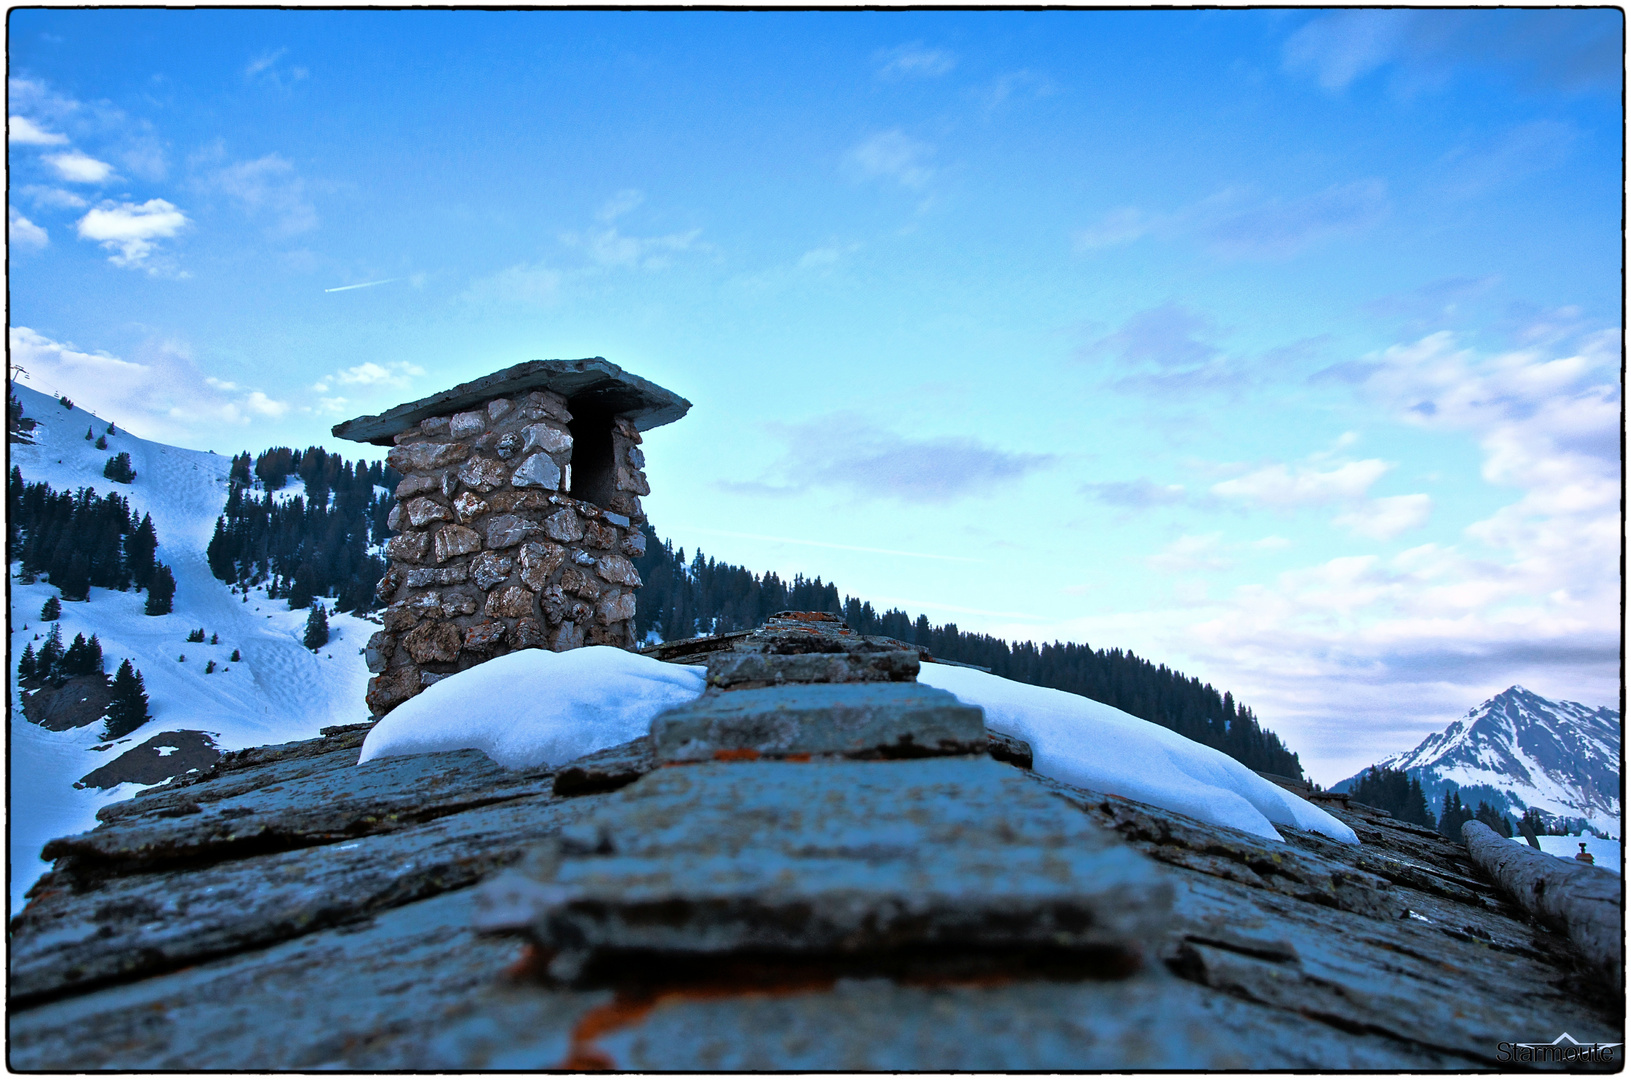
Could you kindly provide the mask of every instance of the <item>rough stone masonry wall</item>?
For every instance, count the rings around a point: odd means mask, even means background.
[[[648,493],[638,430],[625,418],[613,420],[614,492],[604,507],[569,497],[561,488],[572,454],[571,415],[561,395],[537,390],[521,397],[493,399],[477,410],[425,419],[417,429],[398,435],[386,461],[404,476],[389,524],[397,533],[387,545],[389,566],[377,589],[384,602],[383,630],[371,636],[366,652],[371,679],[366,701],[375,715],[382,715],[441,678],[515,649],[541,647],[562,651],[590,644],[633,647],[634,592],[642,583],[630,559],[645,553],[640,496]]]

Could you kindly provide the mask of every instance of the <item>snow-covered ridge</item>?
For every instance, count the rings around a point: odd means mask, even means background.
[[[133,795],[135,784],[102,791],[72,787],[82,776],[160,732],[185,729],[211,732],[222,750],[315,737],[323,726],[364,721],[367,672],[359,650],[376,625],[347,614],[330,614],[331,643],[317,655],[299,643],[307,615],[252,589],[247,602],[211,575],[204,552],[228,495],[229,457],[142,440],[119,429],[100,451],[84,435],[104,436],[110,418],[99,417],[21,385],[13,385],[27,417],[37,420],[33,444],[11,443],[11,460],[28,483],[44,481],[61,492],[90,486],[100,495],[116,491],[137,514],[151,514],[160,543],[156,557],[173,569],[177,585],[172,615],[143,615],[144,594],[92,588],[88,603],[63,602],[61,624],[64,639],[98,634],[110,673],[127,657],[144,675],[153,721],[101,752],[103,724],[53,733],[27,721],[17,703],[16,659],[26,645],[50,630],[38,617],[43,603],[59,592],[46,580],[22,586],[12,563],[10,585],[11,797],[12,880],[9,898],[15,911],[26,889],[49,867],[36,857],[45,840],[93,827],[98,807]],[[108,458],[128,452],[137,475],[133,484],[118,484],[102,476]],[[220,638],[219,646],[186,642],[187,632],[201,627]],[[209,659],[218,665],[214,674],[202,674]],[[241,661],[228,660],[236,648]]]

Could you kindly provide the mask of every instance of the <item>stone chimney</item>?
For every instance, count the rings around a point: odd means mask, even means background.
[[[376,591],[385,603],[384,629],[371,637],[366,650],[371,679],[366,700],[374,716],[382,715],[443,677],[515,649],[542,647],[563,651],[588,644],[634,647],[635,591],[642,583],[631,561],[646,550],[640,496],[648,494],[640,432],[677,420],[690,409],[687,400],[600,359],[529,361],[383,413],[349,420],[332,428],[337,437],[393,447],[386,461],[403,476],[389,523],[396,534],[387,546],[389,566]]]

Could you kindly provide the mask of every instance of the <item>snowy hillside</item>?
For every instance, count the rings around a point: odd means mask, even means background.
[[[61,492],[89,486],[99,494],[118,492],[137,514],[150,513],[160,542],[157,558],[172,567],[177,585],[172,615],[144,616],[144,593],[91,588],[89,602],[63,602],[60,623],[65,642],[78,633],[99,635],[110,674],[127,657],[144,675],[153,720],[109,749],[99,750],[102,723],[53,733],[29,722],[18,707],[17,658],[28,643],[38,645],[51,626],[40,619],[41,606],[58,591],[45,579],[26,586],[17,581],[18,563],[9,564],[11,632],[7,671],[11,696],[10,817],[12,852],[11,906],[15,912],[26,889],[49,867],[36,857],[45,840],[93,827],[97,808],[135,793],[133,783],[106,790],[73,788],[80,777],[161,732],[193,729],[211,733],[222,751],[315,736],[322,726],[366,720],[364,694],[368,674],[359,650],[377,626],[349,615],[330,614],[331,643],[317,655],[300,645],[307,611],[289,611],[285,600],[268,601],[260,589],[241,597],[211,575],[204,553],[228,493],[229,457],[142,440],[122,431],[108,438],[108,450],[97,450],[85,430],[102,436],[110,421],[18,385],[25,416],[35,419],[34,445],[11,444],[10,459],[29,483],[44,481]],[[101,475],[108,458],[121,451],[129,453],[137,475],[133,485],[116,484]],[[218,646],[185,641],[189,631],[200,628],[219,637]],[[213,658],[218,670],[206,676],[205,664]],[[235,648],[243,659],[228,661]]]
[[[1585,820],[1595,829],[1615,837],[1622,836],[1620,791],[1621,715],[1615,710],[1547,699],[1516,685],[1478,706],[1412,750],[1384,759],[1379,765],[1417,776],[1435,813],[1446,789],[1451,784],[1463,791],[1463,799],[1504,796],[1508,806],[1497,808],[1516,815],[1531,807],[1553,816]]]

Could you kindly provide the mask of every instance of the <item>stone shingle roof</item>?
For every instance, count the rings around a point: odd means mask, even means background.
[[[514,1069],[827,1070],[1460,1069],[1502,1067],[1499,1043],[1622,1039],[1619,1006],[1564,941],[1500,895],[1457,843],[1362,805],[1332,798],[1324,804],[1361,836],[1358,848],[1287,828],[1283,845],[1111,795],[1073,788],[969,748],[956,723],[922,709],[893,729],[894,699],[921,698],[892,642],[790,645],[795,626],[736,640],[710,664],[717,687],[665,735],[599,753],[563,769],[505,773],[474,750],[356,763],[365,725],[327,730],[320,739],[229,754],[212,769],[104,809],[99,829],[52,845],[58,861],[12,926],[10,1060],[13,1069]],[[820,693],[854,698],[840,735],[781,699],[815,700],[811,688],[776,684],[777,656],[808,678],[814,654],[841,680]],[[721,689],[746,671],[768,677]],[[1029,757],[1004,739],[1007,762]]]
[[[571,360],[536,360],[524,362],[421,399],[397,406],[381,414],[354,418],[334,426],[333,435],[355,441],[391,446],[394,436],[417,426],[423,419],[469,410],[495,398],[514,396],[537,390],[549,390],[569,399],[591,399],[604,413],[627,418],[643,431],[678,420],[688,412],[691,402],[600,357]]]

